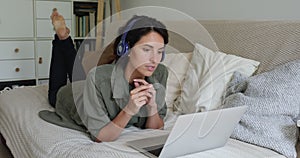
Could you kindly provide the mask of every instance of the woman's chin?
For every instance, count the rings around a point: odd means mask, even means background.
[[[152,76],[153,72],[152,71],[148,71],[144,73],[144,76],[148,77]]]

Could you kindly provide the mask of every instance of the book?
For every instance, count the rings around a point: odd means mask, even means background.
[[[96,36],[96,32],[95,25],[96,27],[95,22],[96,20],[95,16],[95,12],[90,12],[89,15],[89,21],[90,19],[89,23],[90,21],[89,27],[90,25],[90,35],[91,37],[95,37]]]
[[[84,36],[88,36],[89,34],[89,16],[87,16],[89,15],[85,16],[85,22],[84,20],[85,24]]]

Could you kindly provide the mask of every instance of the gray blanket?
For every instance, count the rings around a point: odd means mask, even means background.
[[[264,73],[246,78],[239,73],[235,73],[233,79],[229,84],[224,98],[223,107],[230,107],[246,105],[249,106],[231,136],[231,137],[240,140],[257,145],[271,149],[287,157],[295,158],[297,155],[295,147],[298,136],[298,129],[296,125],[296,120],[298,119],[300,103],[300,60],[296,60],[279,66],[272,70]]]

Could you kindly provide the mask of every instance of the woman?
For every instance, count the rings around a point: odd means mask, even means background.
[[[57,98],[55,104],[55,112],[43,111],[39,113],[40,117],[47,121],[61,126],[83,131],[87,131],[91,135],[92,139],[99,142],[104,141],[114,141],[119,137],[124,128],[131,126],[142,128],[162,129],[164,125],[163,118],[166,113],[166,106],[164,101],[165,87],[168,74],[167,68],[159,63],[163,60],[165,52],[164,53],[165,46],[168,42],[168,34],[164,25],[160,22],[152,18],[145,16],[133,16],[124,27],[119,30],[121,35],[115,39],[114,50],[118,57],[116,64],[109,64],[96,67],[89,72],[85,81],[77,81],[60,88],[57,94]],[[63,33],[57,36],[64,41],[70,37],[63,36],[67,30],[65,26]],[[68,50],[75,49],[67,47]],[[52,63],[56,61],[52,58]],[[55,71],[54,68],[49,71]],[[51,82],[51,74],[50,76],[50,84]]]

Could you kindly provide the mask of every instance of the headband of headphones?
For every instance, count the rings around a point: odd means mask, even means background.
[[[139,20],[139,18],[137,19],[135,19],[130,22],[125,29],[125,30],[118,45],[117,50],[117,55],[121,57],[122,56],[128,53],[129,51],[129,46],[127,42],[126,41],[126,37],[128,33],[133,26],[135,22]]]
[[[126,41],[126,37],[128,33],[132,28],[136,21],[140,20],[142,18],[138,18],[133,20],[126,26],[126,27],[124,32],[119,43],[117,47],[117,55],[121,57],[121,56],[126,55],[129,51],[130,48],[129,47],[128,43]],[[163,61],[165,57],[165,52],[163,52],[161,61]]]

